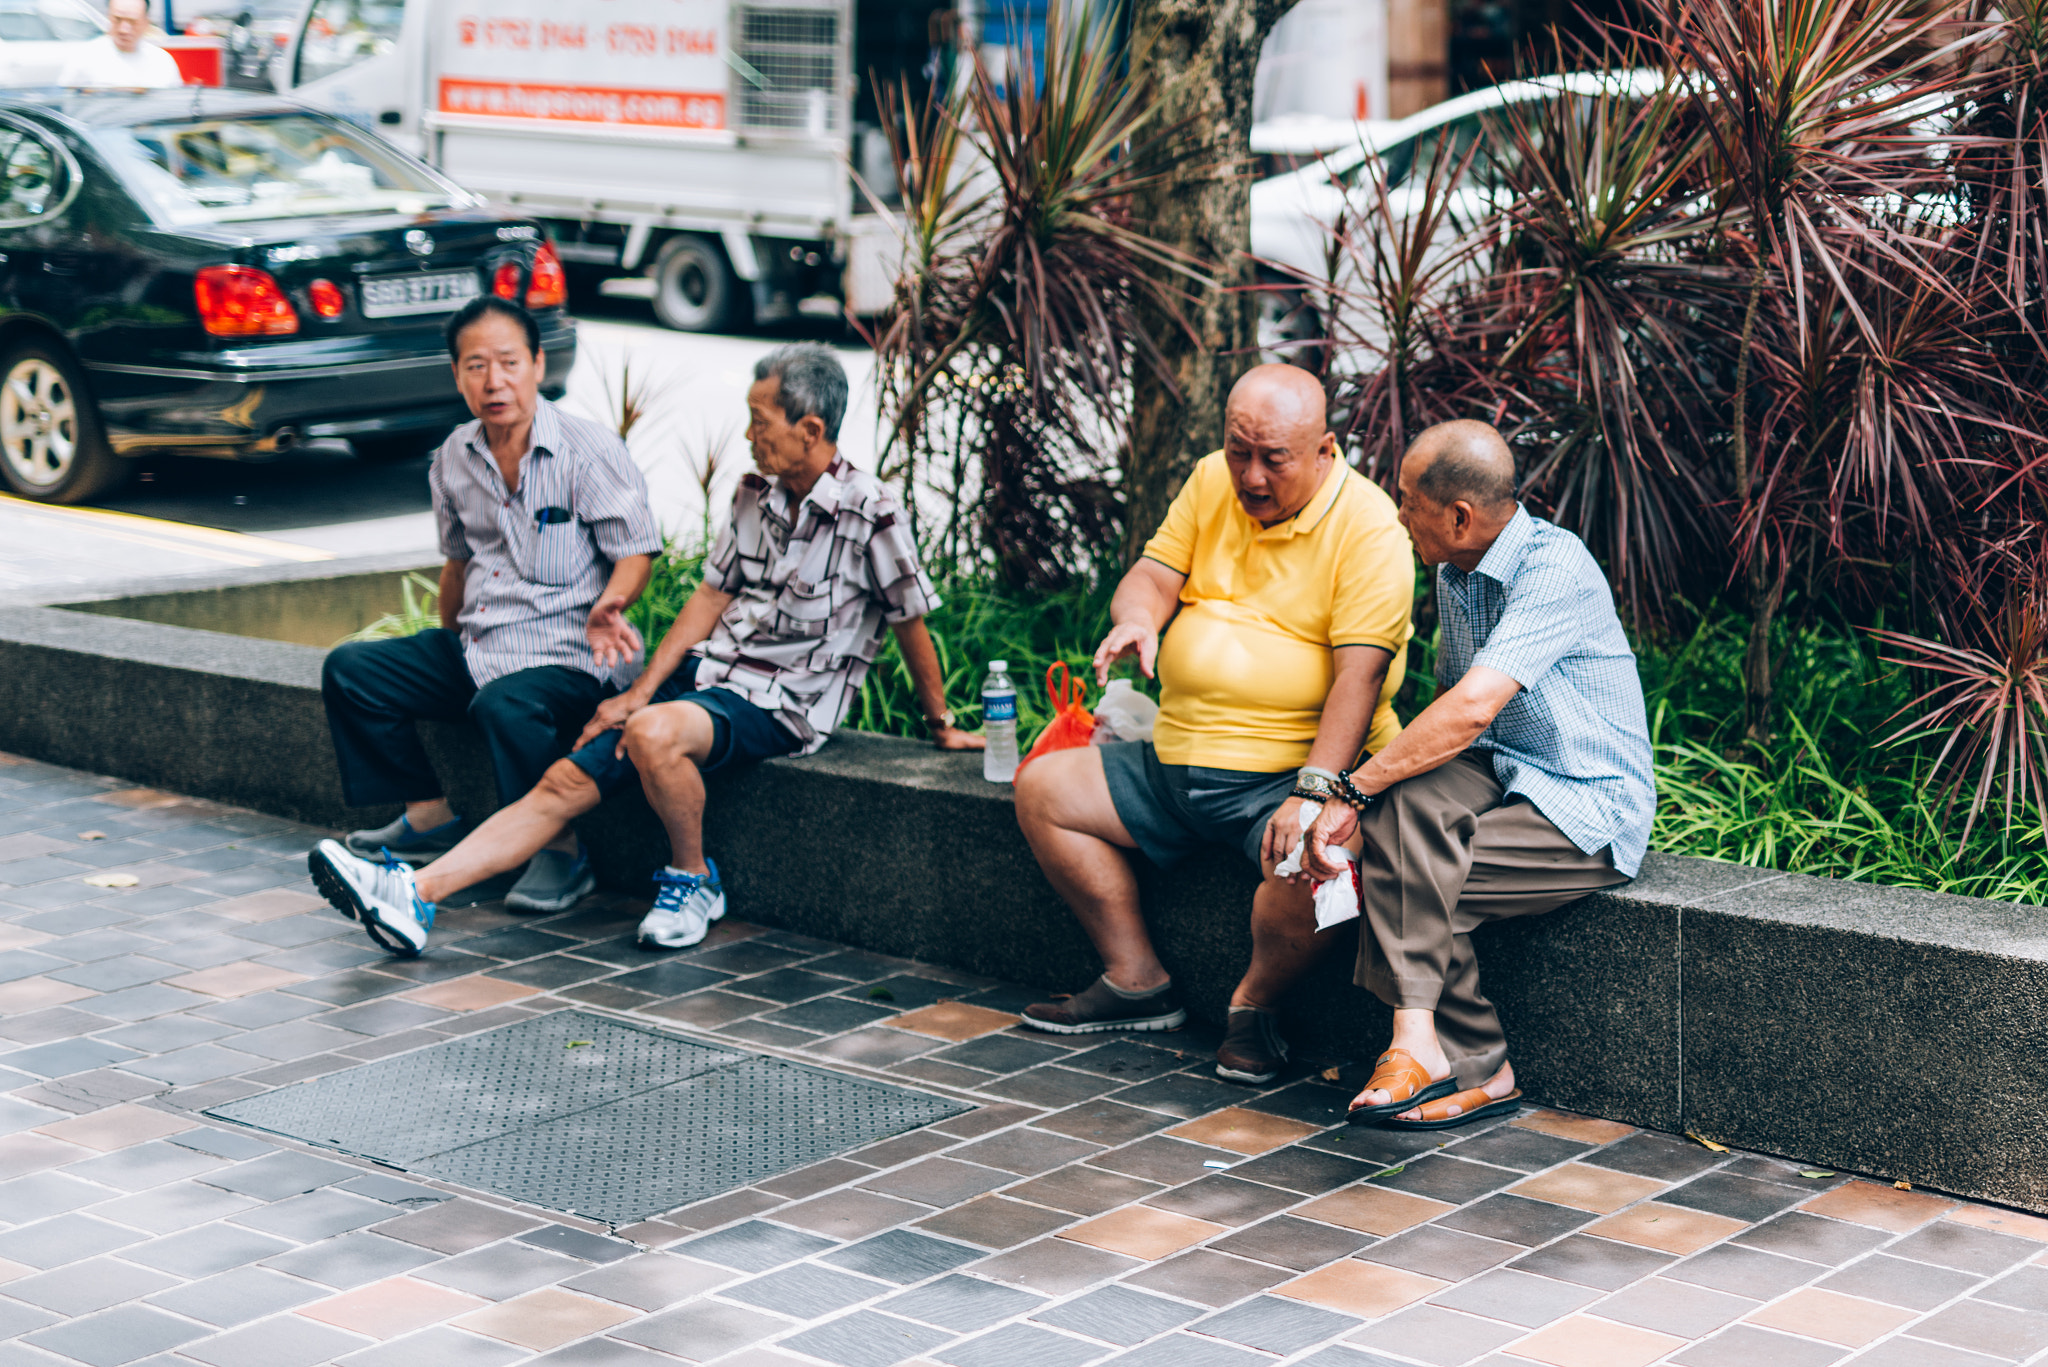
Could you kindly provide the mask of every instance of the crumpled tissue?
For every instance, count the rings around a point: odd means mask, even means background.
[[[1346,869],[1343,876],[1317,882],[1313,889],[1313,904],[1317,931],[1323,930],[1361,916],[1362,894],[1354,856],[1341,846],[1326,845],[1323,852],[1326,860],[1340,864]],[[1307,833],[1322,811],[1322,803],[1304,802],[1300,810],[1302,832],[1293,849],[1276,867],[1275,874],[1284,877],[1301,874]]]

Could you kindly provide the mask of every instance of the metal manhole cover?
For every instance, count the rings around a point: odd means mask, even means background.
[[[746,1053],[698,1044],[580,1012],[561,1011],[213,1108],[207,1114],[549,1208],[624,1225],[971,1109],[943,1098]]]

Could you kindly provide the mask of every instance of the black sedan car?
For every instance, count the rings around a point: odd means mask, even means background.
[[[496,210],[355,125],[270,97],[191,87],[151,92],[38,91],[0,96],[0,477],[14,494],[40,501],[75,504],[120,482],[137,454],[163,451],[246,460],[275,459],[307,439],[345,437],[366,460],[404,459],[426,452],[469,415],[455,388],[441,333],[448,314],[485,290],[522,302],[542,320],[548,396],[562,394],[576,349],[561,264],[538,222]]]

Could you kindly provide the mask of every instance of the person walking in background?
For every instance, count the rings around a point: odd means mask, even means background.
[[[373,939],[404,955],[424,949],[438,900],[527,858],[635,777],[670,836],[670,863],[654,875],[656,896],[638,931],[643,948],[672,949],[698,944],[727,909],[720,872],[703,848],[704,777],[777,755],[814,753],[844,717],[881,645],[885,629],[893,629],[933,741],[947,751],[980,749],[981,737],[960,731],[946,705],[943,674],[923,618],[940,604],[902,510],[880,481],[840,457],[836,443],[849,392],[845,373],[829,349],[812,343],[780,347],[758,363],[748,397],[748,436],[757,472],[743,476],[729,519],[706,561],[703,578],[636,683],[599,706],[568,757],[552,765],[531,794],[501,810],[431,866],[417,874],[397,861],[372,863],[329,839],[309,855],[315,883],[338,910],[365,923]]]
[[[440,628],[397,639],[345,644],[329,653],[323,669],[323,697],[349,806],[405,805],[396,821],[347,835],[344,848],[358,856],[426,864],[455,846],[468,827],[451,808],[417,734],[418,719],[473,720],[484,735],[501,804],[515,802],[528,793],[614,689],[613,672],[640,655],[641,641],[622,614],[643,592],[661,541],[640,471],[622,441],[608,429],[562,412],[537,392],[545,369],[535,319],[516,304],[486,295],[462,307],[446,330],[457,383],[476,420],[457,428],[434,455],[428,477],[445,562],[440,575]],[[530,912],[566,909],[595,885],[574,833],[561,832],[537,848],[506,903]]]
[[[1427,429],[1411,446],[1400,467],[1401,518],[1423,563],[1438,566],[1438,697],[1392,742],[1345,776],[1305,842],[1304,881],[1342,876],[1325,846],[1357,846],[1364,920],[1355,980],[1395,1009],[1392,1042],[1352,1106],[1351,1118],[1401,1128],[1438,1129],[1517,1109],[1519,1097],[1500,1019],[1482,992],[1470,932],[1489,921],[1550,911],[1634,877],[1646,849],[1655,807],[1651,750],[1637,665],[1599,565],[1576,536],[1528,513],[1516,500],[1513,456],[1495,428],[1465,420]]]
[[[144,40],[150,28],[148,0],[107,0],[107,33],[76,45],[57,82],[60,86],[95,88],[160,88],[181,86],[184,81],[174,58],[164,49]]]
[[[1411,627],[1414,562],[1391,499],[1339,458],[1321,382],[1297,367],[1275,364],[1249,370],[1228,397],[1225,448],[1201,460],[1111,602],[1112,627],[1094,657],[1099,679],[1126,653],[1162,684],[1154,739],[1049,752],[1021,771],[1016,787],[1017,818],[1043,870],[1087,931],[1105,964],[1104,975],[1072,998],[1027,1006],[1023,1026],[1059,1034],[1176,1028],[1187,1016],[1148,934],[1128,851],[1136,849],[1163,868],[1210,844],[1239,850],[1265,873],[1251,908],[1253,962],[1232,997],[1215,1069],[1223,1079],[1256,1084],[1276,1077],[1289,1052],[1275,1022],[1280,994],[1332,939],[1314,930],[1310,889],[1274,874],[1301,836],[1302,792],[1327,789],[1364,748],[1383,749],[1400,730],[1392,708]]]

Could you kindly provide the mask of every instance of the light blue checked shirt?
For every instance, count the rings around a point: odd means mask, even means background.
[[[1472,746],[1492,753],[1496,778],[1507,792],[1522,794],[1585,854],[1608,848],[1616,871],[1633,878],[1647,847],[1656,799],[1644,701],[1634,656],[1618,619],[1610,590],[1594,558],[1577,537],[1519,508],[1472,573],[1445,563],[1437,571],[1440,635],[1436,670],[1439,687],[1450,688],[1476,664],[1504,673],[1523,686]]]

